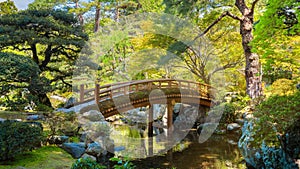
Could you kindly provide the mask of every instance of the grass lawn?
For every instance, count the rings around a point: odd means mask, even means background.
[[[25,169],[23,168],[30,169],[70,169],[72,165],[72,164],[76,160],[72,158],[70,154],[66,153],[65,151],[60,148],[56,146],[46,146],[41,148],[32,151],[32,152],[25,153],[16,157],[15,161],[0,162],[0,169]]]

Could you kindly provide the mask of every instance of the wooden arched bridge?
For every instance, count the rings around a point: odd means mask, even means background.
[[[85,89],[85,85],[80,85],[80,92],[79,101],[74,105],[79,105],[85,103],[95,100],[95,102],[99,107],[100,112],[106,117],[110,117],[111,116],[134,108],[139,107],[147,106],[153,104],[163,104],[174,105],[175,102],[191,104],[198,104],[202,106],[209,107],[212,105],[212,102],[214,90],[211,86],[204,84],[196,82],[184,80],[166,79],[160,79],[156,80],[143,80],[126,82],[116,83],[101,86],[98,84],[96,84],[94,89]]]
[[[164,128],[168,128],[167,132],[168,136],[172,135],[173,117],[173,109],[175,103],[197,104],[205,107],[209,107],[213,105],[214,88],[208,85],[196,82],[184,80],[164,79],[160,79],[158,80],[143,80],[126,82],[116,83],[101,86],[97,83],[93,89],[85,89],[85,85],[80,85],[80,94],[79,101],[75,105],[79,105],[95,101],[97,107],[105,118],[139,107],[149,106],[148,123],[148,137],[153,139],[153,127],[155,124],[153,121],[153,104],[167,104],[167,122],[166,126],[161,126]],[[149,152],[153,152],[153,140],[149,139]],[[80,111],[90,110],[89,106],[81,109]]]

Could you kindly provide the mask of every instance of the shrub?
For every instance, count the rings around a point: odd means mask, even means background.
[[[255,129],[255,143],[261,146],[262,141],[265,141],[267,145],[275,146],[279,146],[281,144],[282,138],[284,138],[287,133],[293,133],[293,125],[299,123],[300,119],[300,92],[296,92],[296,93],[292,95],[278,96],[280,95],[272,96],[264,101],[255,109],[254,116],[258,118]]]
[[[72,169],[105,169],[106,167],[101,165],[89,158],[81,158],[77,160],[76,160],[75,164],[74,162],[71,168]]]
[[[65,134],[63,135],[73,136],[77,134],[79,125],[76,114],[75,112],[66,113],[64,112],[52,112],[47,115],[46,123],[50,126],[49,127],[51,132],[50,133],[51,136],[59,134]]]
[[[42,130],[39,126],[26,123],[22,122],[12,121],[5,120],[7,121],[1,122],[0,123],[0,161],[4,161],[7,160],[12,159],[17,155],[27,151],[29,151],[40,145],[41,142],[43,137],[42,134]]]
[[[296,92],[296,86],[292,80],[286,79],[277,79],[266,91],[266,96],[277,95],[290,95]]]

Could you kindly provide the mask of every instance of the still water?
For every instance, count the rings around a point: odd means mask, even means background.
[[[160,147],[158,147],[154,144],[153,153],[154,151],[155,156],[136,159],[132,160],[137,169],[146,169],[151,168],[158,169],[156,168],[164,169],[168,168],[185,169],[226,169],[230,168],[233,169],[237,168],[245,169],[246,167],[241,155],[237,147],[237,143],[239,136],[238,134],[212,135],[206,142],[202,143],[197,142],[199,136],[196,131],[192,129],[184,139],[167,152],[158,153]],[[132,140],[128,142],[124,136],[130,134],[131,136],[136,138],[141,137],[139,133],[131,129],[130,130],[122,128],[123,134],[119,133],[117,134],[121,137],[113,136],[115,141],[115,146],[121,147],[120,151],[116,152],[115,153],[121,156],[127,156],[132,153],[136,153],[147,152],[147,141],[136,141],[139,143],[134,144]]]

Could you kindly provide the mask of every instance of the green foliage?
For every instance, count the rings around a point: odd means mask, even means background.
[[[63,112],[52,112],[47,115],[46,123],[48,124],[48,125],[50,129],[50,136],[56,135],[59,134],[63,134],[69,136],[73,136],[78,134],[78,130],[79,124],[78,122],[76,113],[74,112],[67,113]]]
[[[265,11],[257,24],[256,23],[254,34],[255,38],[252,44],[254,51],[261,55],[261,59],[264,72],[263,78],[269,84],[273,83],[276,79],[283,78],[288,78],[297,75],[299,72],[299,65],[300,43],[299,39],[300,34],[299,30],[300,26],[300,11],[298,7],[300,4],[300,2],[296,0],[284,0],[286,1],[269,0]]]
[[[255,145],[261,145],[262,141],[265,141],[267,145],[274,145],[278,146],[280,143],[278,139],[277,140],[278,136],[282,136],[287,130],[291,125],[296,124],[300,117],[300,92],[296,92],[295,94],[291,95],[285,95],[281,96],[277,95],[271,97],[261,103],[256,109],[253,115],[258,118],[255,129]]]
[[[77,160],[76,160],[75,164],[74,162],[71,168],[72,169],[105,169],[106,167],[99,164],[95,161],[89,158],[81,158]]]
[[[114,169],[134,169],[135,167],[132,162],[131,162],[129,158],[123,157],[125,158],[121,159],[123,158],[114,157],[110,158],[110,161],[118,163],[114,165]]]
[[[0,16],[5,14],[9,14],[17,12],[18,10],[15,5],[13,1],[7,0],[8,1],[0,2]]]
[[[37,93],[42,94],[40,93],[45,93],[51,90],[51,88],[47,86],[49,81],[39,76],[40,70],[37,64],[27,56],[18,55],[11,53],[6,53],[0,52],[0,93],[3,97],[0,102],[4,102],[6,107],[15,110],[23,110],[25,106],[32,102],[39,104],[38,99],[36,96]]]
[[[8,121],[0,122],[0,161],[4,161],[7,160],[12,159],[17,155],[31,150],[40,145],[41,142],[43,137],[42,136],[42,130],[40,127],[36,126],[32,126],[28,124],[21,122],[10,121],[6,120]]]
[[[281,95],[279,96],[286,95],[290,95],[295,93],[296,91],[296,85],[292,80],[286,79],[278,79],[266,90],[266,94],[267,96],[274,95]]]
[[[55,6],[61,4],[59,3],[63,4],[61,3],[68,1],[66,0],[35,0],[34,2],[29,4],[28,7],[29,9],[34,10],[49,9],[53,9]]]

